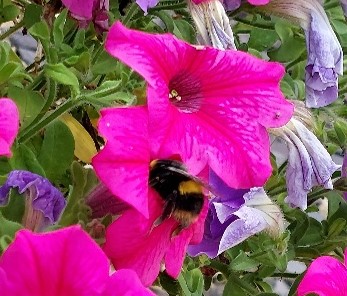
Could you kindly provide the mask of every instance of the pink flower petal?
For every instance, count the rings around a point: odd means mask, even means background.
[[[19,112],[16,105],[12,100],[5,98],[0,98],[0,155],[4,155],[9,157],[13,154],[10,149],[18,132],[19,126]]]
[[[253,5],[265,5],[269,3],[271,1],[269,0],[248,0],[249,3]]]
[[[302,296],[306,295],[310,293],[316,293],[321,296],[328,296],[345,295],[347,288],[347,269],[341,262],[334,258],[327,256],[322,256],[313,261],[309,267],[303,279],[299,285],[298,290],[298,296]]]
[[[110,280],[110,284],[107,289],[103,296],[118,296],[122,295],[131,296],[154,296],[156,295],[146,288],[144,288],[137,275],[133,270],[127,269],[122,269],[117,271],[111,276]]]
[[[43,234],[35,234],[25,230],[18,231],[14,241],[3,254],[0,260],[0,266],[6,273],[6,280],[8,284],[8,290],[5,292],[1,291],[3,286],[0,287],[0,295],[28,295],[29,290],[31,295],[39,296],[48,295],[52,296],[71,295],[100,295],[104,288],[105,284],[109,278],[109,264],[107,258],[96,243],[78,226],[73,226],[60,230]]]
[[[91,20],[93,16],[92,15],[94,2],[98,0],[62,0],[62,2],[67,9],[81,20],[83,19],[86,20]]]
[[[169,272],[172,276],[177,276],[181,267],[186,247],[191,239],[194,235],[194,223],[190,227],[183,231],[173,239],[171,237],[178,224],[173,218],[165,220],[163,223],[151,230],[153,223],[161,214],[163,210],[163,201],[153,190],[149,190],[149,219],[147,219],[134,210],[130,210],[126,212],[109,226],[106,231],[106,242],[104,246],[104,250],[111,260],[116,269],[133,269],[138,275],[142,283],[146,286],[151,285],[157,277],[164,258]],[[180,253],[175,253],[174,258],[178,263],[173,263],[172,258],[168,258],[167,254],[171,254],[175,249]]]
[[[253,122],[245,113],[240,113],[238,117],[223,115],[217,115],[223,111],[221,107],[212,105],[204,107],[199,114],[187,114],[179,113],[175,107],[169,105],[168,107],[161,110],[158,105],[153,105],[153,112],[162,118],[161,124],[155,125],[150,129],[151,135],[151,145],[158,148],[163,141],[171,144],[162,146],[158,153],[160,158],[166,158],[174,154],[179,154],[183,149],[182,157],[182,161],[189,167],[192,174],[197,175],[206,165],[210,166],[212,170],[230,186],[234,188],[249,188],[253,186],[262,186],[271,174],[272,168],[269,157],[270,149],[268,135],[265,128],[258,124]],[[209,111],[217,114],[214,118],[207,115]],[[166,117],[161,117],[162,113],[166,113]]]
[[[93,159],[92,163],[99,178],[110,190],[113,194],[132,206],[146,217],[148,217],[148,205],[146,197],[148,194],[148,179],[150,158],[149,153],[147,124],[148,120],[148,115],[145,107],[133,107],[129,108],[112,108],[101,110],[102,117],[99,122],[99,131],[107,140],[105,147]]]
[[[207,215],[208,209],[208,203],[206,199],[204,205],[204,206],[199,216],[197,221],[188,228],[182,231],[179,236],[174,237],[171,244],[166,253],[165,258],[165,265],[167,273],[172,277],[177,278],[181,270],[185,256],[187,250],[188,244],[196,244],[200,243],[203,237],[205,220]]]
[[[230,50],[222,51],[212,48],[198,49],[168,34],[155,35],[127,29],[117,22],[111,29],[106,41],[106,48],[108,52],[130,66],[144,77],[149,84],[148,91],[149,131],[151,140],[152,152],[160,157],[169,157],[173,154],[179,154],[184,162],[197,173],[208,164],[229,186],[236,188],[262,186],[271,173],[268,137],[263,127],[277,127],[286,123],[292,117],[293,105],[285,100],[279,88],[279,82],[285,71],[281,65],[260,60],[245,53]],[[168,100],[173,91],[177,92],[181,97]]]

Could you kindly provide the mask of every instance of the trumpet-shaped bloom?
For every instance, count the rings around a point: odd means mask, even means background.
[[[274,13],[300,24],[305,31],[307,52],[308,54],[305,77],[306,83],[306,106],[312,108],[322,107],[328,105],[337,99],[338,95],[338,75],[342,75],[343,71],[343,54],[341,46],[331,26],[328,18],[322,6],[321,1],[317,0],[302,0],[294,2],[290,0],[272,0],[269,4],[262,9],[270,13]]]
[[[139,6],[145,13],[146,15],[148,10],[150,8],[156,7],[155,6],[158,4],[159,0],[136,0],[136,2]]]
[[[78,226],[73,226],[56,231],[43,234],[35,234],[27,230],[20,230],[11,244],[0,258],[0,294],[3,295],[42,296],[46,295],[55,296],[67,295],[71,296],[84,295],[103,295],[107,296],[136,295],[150,296],[154,294],[143,287],[135,273],[130,270],[117,270],[113,275],[109,275],[110,266],[107,258],[98,245]]]
[[[92,163],[99,177],[118,198],[134,207],[127,210],[106,229],[106,239],[104,250],[111,260],[116,269],[129,268],[134,269],[144,284],[149,285],[154,281],[159,272],[161,264],[164,261],[168,273],[174,277],[178,276],[182,265],[186,249],[188,244],[197,243],[202,239],[204,221],[207,213],[207,201],[205,206],[195,222],[172,238],[172,234],[179,224],[172,218],[166,219],[158,226],[152,228],[154,222],[163,212],[164,202],[153,189],[148,187],[150,161],[158,157],[149,152],[148,125],[148,113],[146,107],[135,107],[133,108],[109,108],[101,111],[102,117],[99,123],[99,131],[107,140],[105,147],[93,159]]]
[[[28,171],[15,170],[10,172],[6,181],[0,188],[0,206],[6,205],[8,202],[9,193],[12,188],[17,188],[20,194],[25,194],[26,198],[26,213],[23,221],[25,226],[33,230],[41,230],[46,226],[51,225],[58,221],[62,212],[66,205],[66,201],[62,193],[49,182],[46,178]]]
[[[62,2],[67,9],[71,12],[72,17],[79,21],[80,27],[84,28],[88,26],[90,22],[94,22],[95,29],[99,32],[107,31],[109,27],[108,22],[109,0],[62,0]]]
[[[299,207],[302,209],[307,209],[307,195],[311,190],[313,186],[320,185],[327,189],[333,189],[331,174],[341,167],[334,163],[330,155],[322,144],[314,134],[301,122],[298,119],[294,118],[283,128],[271,131],[275,134],[279,136],[285,140],[289,150],[288,165],[286,173],[286,177],[288,194],[286,201],[293,206]]]
[[[201,254],[205,254],[211,258],[213,258],[232,247],[242,242],[251,236],[264,230],[274,235],[278,235],[284,230],[282,212],[278,206],[274,204],[266,194],[263,188],[241,189],[234,189],[229,187],[212,172],[210,175],[210,184],[215,190],[218,196],[212,199],[209,206],[209,211],[205,223],[205,229],[203,238],[200,244],[189,246],[188,253],[193,256]]]
[[[343,264],[338,260],[332,257],[326,256],[322,256],[314,260],[308,268],[303,279],[302,280],[299,285],[297,291],[298,296],[302,296],[315,293],[320,296],[329,296],[346,295],[347,287],[347,263],[346,259],[347,254],[347,250],[345,250],[345,259]]]
[[[170,34],[150,34],[125,28],[119,22],[111,27],[106,42],[106,50],[111,54],[127,64],[144,77],[148,83],[147,96],[149,115],[149,133],[152,151],[161,158],[167,158],[177,153],[195,176],[208,165],[230,186],[247,188],[264,184],[272,170],[269,158],[269,140],[265,127],[283,126],[290,118],[293,110],[292,104],[285,100],[279,88],[279,82],[284,72],[283,68],[280,64],[263,61],[245,53],[232,50],[223,51],[208,47],[195,47],[175,38]]]
[[[18,132],[19,126],[19,113],[16,104],[12,100],[5,98],[0,98],[0,156],[5,156],[10,157],[12,154],[10,149]]]

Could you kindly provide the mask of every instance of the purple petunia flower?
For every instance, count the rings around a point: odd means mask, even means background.
[[[282,0],[272,0],[269,4],[263,7],[262,10],[281,16],[299,24],[305,30],[306,39],[307,53],[308,53],[305,78],[306,82],[306,106],[312,108],[322,107],[328,105],[337,99],[338,95],[338,75],[342,75],[343,71],[343,54],[341,46],[332,28],[322,5],[319,0],[302,0],[298,1]]]
[[[136,0],[136,2],[139,6],[145,13],[146,16],[147,13],[149,8],[153,8],[154,7],[158,4],[159,0]]]
[[[205,230],[203,239],[201,243],[197,245],[189,245],[188,252],[192,257],[203,253],[212,258],[217,256],[226,250],[244,241],[249,237],[266,229],[272,234],[277,235],[283,231],[283,216],[278,206],[274,204],[266,194],[263,188],[241,189],[234,189],[229,187],[217,176],[212,172],[210,175],[210,185],[215,188],[218,196],[211,200],[208,215],[205,224]]]
[[[66,205],[66,201],[61,192],[50,183],[46,178],[28,171],[16,170],[10,172],[6,181],[0,188],[0,206],[3,206],[7,204],[9,199],[9,193],[12,188],[17,188],[20,194],[25,194],[26,198],[26,211],[23,219],[23,223],[27,228],[40,231],[45,227],[53,224],[58,221],[62,212]]]

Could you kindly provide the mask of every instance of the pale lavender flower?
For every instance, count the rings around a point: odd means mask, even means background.
[[[304,29],[306,37],[306,43],[308,56],[307,61],[305,78],[306,82],[306,106],[312,108],[322,107],[328,105],[337,99],[338,95],[338,75],[342,75],[343,71],[343,54],[341,46],[331,26],[328,18],[319,0],[300,0],[296,1],[286,0],[273,0],[267,5],[262,7],[261,10],[281,16],[290,20],[298,24]]]
[[[286,174],[287,191],[288,195],[286,199],[287,203],[294,207],[298,207],[304,210],[307,208],[307,195],[315,185],[320,185],[327,189],[333,189],[331,174],[341,167],[334,163],[330,155],[315,135],[300,121],[298,119],[292,118],[288,124],[284,127],[277,129],[270,130],[270,132],[280,137],[285,140],[289,150],[288,163]]]
[[[153,8],[154,7],[158,4],[159,0],[136,0],[136,2],[139,6],[145,13],[146,16],[147,13],[149,8]]]
[[[6,181],[0,188],[0,206],[4,206],[7,205],[9,197],[9,193],[12,188],[18,189],[19,194],[23,194],[26,198],[26,207],[23,222],[24,226],[32,230],[39,231],[45,227],[53,224],[57,222],[62,212],[66,205],[66,201],[61,192],[50,183],[46,178],[28,171],[19,170],[15,170],[10,172]]]
[[[203,239],[201,243],[197,245],[189,245],[188,252],[192,257],[203,253],[212,258],[217,256],[226,250],[242,242],[251,236],[264,230],[266,230],[273,235],[277,235],[284,230],[283,221],[283,216],[278,206],[274,204],[266,194],[263,188],[241,189],[234,189],[229,187],[216,175],[213,172],[210,177],[210,184],[216,190],[218,197],[213,198],[210,203],[208,215],[205,224],[205,230]]]

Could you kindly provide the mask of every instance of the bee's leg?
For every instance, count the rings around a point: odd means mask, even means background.
[[[163,221],[171,217],[172,214],[175,208],[175,207],[174,203],[170,200],[167,200],[164,205],[164,209],[162,215],[157,218],[154,222],[150,230],[150,232],[156,227],[160,225]]]
[[[188,227],[189,226],[181,225],[182,224],[178,225],[176,229],[172,232],[171,236],[171,240],[173,239],[181,233],[181,231],[182,231]]]

